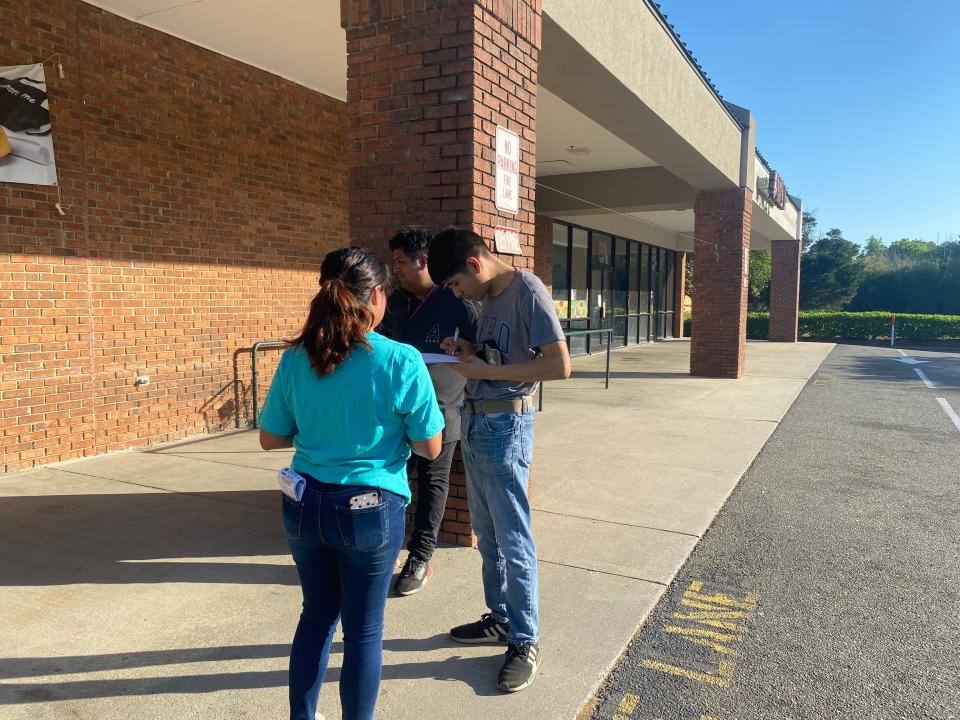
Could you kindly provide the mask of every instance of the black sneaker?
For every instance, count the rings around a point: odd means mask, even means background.
[[[532,642],[509,644],[504,664],[499,672],[498,679],[498,689],[507,692],[515,692],[525,689],[534,681],[540,664],[540,652],[538,643]]]
[[[423,589],[433,574],[432,568],[429,563],[412,556],[408,556],[394,585],[394,593],[399,596],[406,596],[411,595]]]
[[[459,643],[468,644],[483,644],[506,645],[509,628],[509,623],[496,620],[491,614],[487,613],[482,615],[479,621],[458,626],[451,629],[450,634],[451,639]]]

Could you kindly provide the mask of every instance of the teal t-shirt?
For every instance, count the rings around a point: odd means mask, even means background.
[[[365,335],[372,348],[356,347],[336,370],[321,379],[313,370],[306,352],[298,345],[283,352],[260,416],[260,427],[273,434],[292,437],[295,450],[292,468],[325,483],[378,487],[403,496],[409,504],[411,495],[406,474],[406,462],[411,453],[407,440],[420,441],[431,438],[443,429],[444,423],[429,374],[419,352],[411,346],[398,343],[372,332]]]

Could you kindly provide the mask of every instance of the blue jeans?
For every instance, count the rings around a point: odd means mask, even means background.
[[[303,594],[303,608],[291,650],[289,672],[290,720],[314,720],[319,693],[326,672],[331,643],[339,619],[343,623],[344,653],[339,688],[344,720],[369,720],[373,717],[381,675],[384,611],[390,582],[404,535],[404,498],[381,489],[381,505],[357,510],[349,509],[349,498],[376,490],[372,487],[325,484],[309,478],[300,504],[281,494],[283,525],[298,572]]]
[[[509,643],[537,641],[539,637],[538,614],[538,574],[536,550],[531,533],[531,515],[528,494],[528,479],[533,450],[534,418],[532,409],[525,413],[472,414],[463,410],[461,445],[466,474],[470,515],[482,560],[482,576],[486,606],[497,620],[510,622]]]

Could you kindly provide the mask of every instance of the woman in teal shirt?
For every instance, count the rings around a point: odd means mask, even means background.
[[[312,301],[303,330],[282,355],[260,417],[260,443],[265,450],[295,447],[292,468],[308,480],[300,503],[281,494],[283,524],[303,590],[303,608],[291,650],[289,680],[290,720],[314,720],[319,692],[326,670],[331,642],[338,620],[343,622],[344,655],[339,687],[344,720],[372,719],[381,676],[383,615],[389,584],[404,535],[404,508],[411,498],[405,469],[411,450],[432,459],[440,453],[443,420],[426,367],[415,348],[392,341],[371,331],[383,320],[387,269],[374,253],[360,248],[344,248],[327,254],[321,267],[320,290]]]

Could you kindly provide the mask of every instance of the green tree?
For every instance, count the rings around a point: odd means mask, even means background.
[[[840,229],[832,228],[827,234],[812,244],[809,250],[803,255],[800,283],[800,305],[804,309],[843,310],[856,294],[865,271],[857,244],[845,239]]]
[[[878,258],[884,256],[887,249],[883,242],[882,238],[875,236],[870,236],[866,241],[864,248],[861,254],[865,257]]]
[[[875,236],[870,236],[867,240],[861,252],[861,256],[864,260],[864,266],[867,273],[874,274],[888,270],[889,264],[887,257],[887,248],[884,244],[882,238]]]
[[[934,242],[903,238],[892,243],[887,251],[892,262],[899,265],[923,262],[935,262],[938,258],[939,246]]]
[[[772,268],[771,251],[767,250],[750,251],[749,257],[748,302],[750,310],[764,310],[768,308],[769,302],[769,288]]]
[[[814,211],[804,211],[802,215],[802,249],[805,253],[816,240],[815,235],[817,224],[817,219]]]

